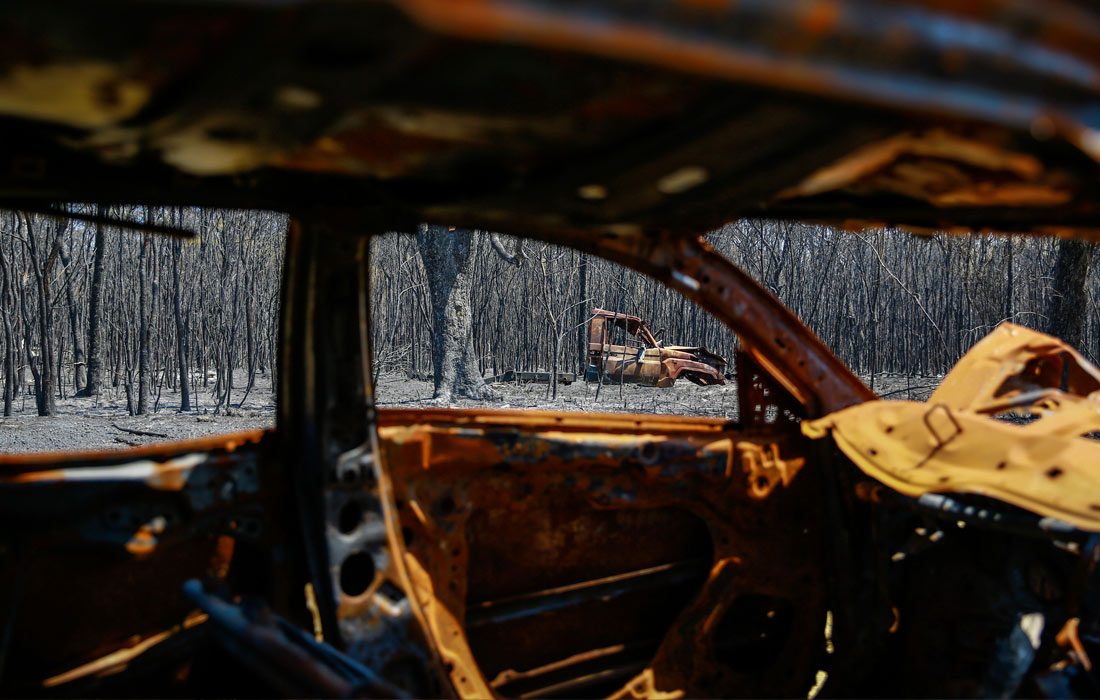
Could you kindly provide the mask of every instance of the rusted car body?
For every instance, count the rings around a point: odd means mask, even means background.
[[[1095,238],[1100,228],[1100,14],[1086,3],[801,2],[395,0],[391,2],[11,3],[1,8],[0,204],[44,212],[58,201],[278,208],[293,215],[283,286],[278,424],[273,431],[119,452],[0,457],[1,688],[7,695],[606,697],[1096,695],[1098,539],[1090,460],[1095,373],[1056,341],[1030,338],[977,359],[939,404],[895,408],[874,396],[783,304],[699,237],[739,215],[957,232],[989,230]],[[526,235],[608,258],[666,283],[738,333],[746,351],[736,359],[740,420],[479,410],[377,410],[369,371],[369,236],[413,229],[422,221]],[[1053,412],[1028,426],[994,426],[1001,387],[1028,410]],[[1031,374],[998,363],[1013,354]]]
[[[699,346],[662,346],[641,318],[596,308],[589,321],[588,363],[585,376],[588,381],[600,381],[607,379],[617,382],[635,383],[666,388],[672,386],[678,378],[683,377],[699,385],[725,384],[724,369],[727,363],[725,359]],[[621,329],[637,340],[635,345],[612,343],[613,328]]]

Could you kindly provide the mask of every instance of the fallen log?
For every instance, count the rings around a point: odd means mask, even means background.
[[[151,432],[136,430],[122,427],[115,424],[111,425],[118,430],[132,434],[143,436],[157,437],[166,439],[170,436],[166,434]]]
[[[508,370],[501,374],[486,378],[485,383],[494,383],[505,382],[532,383],[547,384],[551,382],[552,373],[548,372],[518,372],[514,370]],[[557,377],[558,383],[567,385],[573,383],[576,379],[575,373],[570,373],[558,372]]]

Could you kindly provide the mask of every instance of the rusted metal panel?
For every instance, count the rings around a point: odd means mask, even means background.
[[[198,576],[224,580],[235,556],[234,542],[254,543],[272,536],[262,505],[263,470],[269,463],[270,432],[258,431],[121,451],[11,455],[0,456],[0,486],[5,536],[3,542],[4,567],[0,583],[8,599],[19,601],[15,616],[5,621],[14,644],[6,652],[4,679],[9,688],[33,685],[122,648],[131,647],[182,622],[191,608],[179,595],[184,580]]]
[[[756,675],[711,660],[701,649],[712,643],[724,612],[749,590],[792,606],[793,637],[819,628],[824,613],[815,595],[795,591],[789,564],[778,568],[777,551],[802,550],[803,576],[812,576],[813,541],[823,533],[771,528],[791,508],[814,508],[813,478],[794,480],[784,498],[754,499],[750,477],[742,468],[741,453],[770,445],[786,458],[795,458],[802,448],[790,433],[742,431],[728,422],[693,418],[464,411],[380,413],[382,458],[391,470],[407,554],[432,582],[433,603],[457,633],[440,640],[460,674],[485,673],[484,683],[510,695],[568,687],[581,694],[609,692],[648,672],[658,689],[696,695],[739,686],[736,678]],[[770,687],[792,695],[813,684],[812,648],[797,649],[784,643],[765,680],[758,677],[739,691],[755,695]],[[693,668],[680,663],[690,656]]]

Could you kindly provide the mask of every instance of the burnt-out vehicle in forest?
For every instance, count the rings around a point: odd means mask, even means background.
[[[0,205],[59,215],[55,202],[276,208],[292,215],[283,282],[277,424],[274,430],[128,450],[0,457],[0,691],[17,696],[745,697],[862,696],[1093,696],[1100,694],[1091,660],[1100,658],[1100,512],[1096,398],[1100,374],[1070,347],[1045,335],[1006,325],[968,354],[929,403],[881,401],[769,292],[707,245],[700,234],[740,216],[959,233],[989,230],[1093,239],[1100,228],[1100,12],[1089,2],[771,2],[473,0],[9,3],[0,8]],[[664,282],[737,332],[744,350],[735,360],[739,419],[436,408],[379,410],[372,399],[368,238],[389,231],[414,231],[420,222],[525,235],[607,258]],[[1008,409],[1039,417],[1025,426],[994,419]]]
[[[634,383],[665,388],[672,386],[678,378],[682,377],[700,385],[725,384],[724,368],[728,365],[725,359],[699,346],[663,346],[642,318],[596,308],[590,316],[586,373],[586,381],[602,381],[606,379],[617,382]],[[616,329],[632,336],[621,343],[615,343],[614,333]]]

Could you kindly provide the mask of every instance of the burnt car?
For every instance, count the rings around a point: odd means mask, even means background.
[[[848,227],[1053,234],[1093,240],[1100,229],[1100,14],[1090,3],[796,2],[433,0],[197,3],[120,1],[111,3],[10,3],[1,8],[0,205],[48,213],[60,201],[273,208],[293,215],[283,282],[277,424],[274,430],[118,452],[0,456],[1,690],[19,696],[717,697],[1098,695],[1091,659],[1100,651],[1100,516],[1095,469],[1096,370],[1060,341],[1007,327],[963,362],[934,403],[882,402],[767,290],[708,246],[699,234],[740,216],[803,220]],[[605,257],[668,284],[738,333],[738,420],[468,409],[378,409],[373,400],[368,306],[368,237],[426,222],[524,235]],[[992,416],[1009,407],[1043,415],[1030,425],[999,423]]]
[[[699,346],[684,346],[662,345],[641,318],[596,308],[589,321],[589,337],[586,373],[586,381],[600,381],[607,379],[617,382],[634,383],[665,388],[673,386],[680,376],[698,385],[726,384],[724,370],[727,364],[724,358]],[[619,329],[633,337],[625,344],[612,343],[614,329]]]

